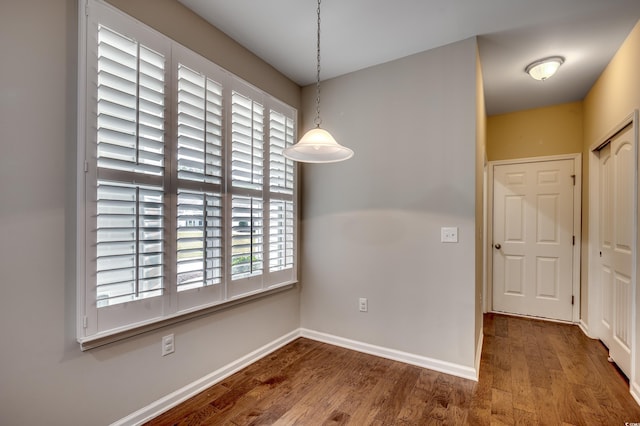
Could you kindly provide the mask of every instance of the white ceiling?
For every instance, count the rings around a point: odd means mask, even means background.
[[[330,78],[478,35],[488,115],[495,114],[579,100],[583,98],[640,17],[640,0],[324,0],[321,8],[322,28],[322,79]],[[294,81],[302,86],[315,82],[316,56],[316,0],[178,0]],[[556,76],[544,82],[534,81],[524,73],[525,66],[532,61],[551,55],[565,56],[566,60]]]

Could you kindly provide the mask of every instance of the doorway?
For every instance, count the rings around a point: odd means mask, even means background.
[[[580,260],[581,154],[543,157],[491,162],[489,170],[489,236],[487,250],[489,255],[488,268],[488,282],[491,287],[487,292],[491,297],[490,311],[570,322],[577,322],[579,315],[580,288],[579,284]]]

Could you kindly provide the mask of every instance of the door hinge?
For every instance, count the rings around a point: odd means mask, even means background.
[[[84,172],[88,172],[89,170],[89,165],[87,161],[85,161],[84,164]]]
[[[575,236],[572,236],[572,245],[576,246],[575,245]]]
[[[576,184],[576,175],[574,174],[572,174],[571,177],[573,181],[573,186],[577,185]]]
[[[88,318],[89,317],[85,316],[83,318],[83,328],[85,328],[85,330],[88,326]]]
[[[574,302],[575,296],[572,295],[571,300],[571,305],[574,305]]]

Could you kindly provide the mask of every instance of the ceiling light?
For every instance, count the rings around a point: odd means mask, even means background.
[[[564,63],[564,58],[559,56],[555,56],[536,61],[528,65],[525,70],[530,76],[536,80],[543,81],[554,75],[560,66]]]
[[[321,0],[318,0],[317,13],[317,63],[316,86],[316,116],[314,120],[315,128],[305,133],[301,139],[296,144],[285,149],[283,153],[285,157],[295,161],[313,163],[326,163],[337,162],[349,159],[354,155],[352,150],[337,143],[330,133],[319,127],[322,121],[320,117],[320,6]]]

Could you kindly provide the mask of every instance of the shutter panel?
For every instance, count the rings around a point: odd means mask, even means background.
[[[270,110],[269,139],[269,189],[270,193],[269,212],[269,272],[274,272],[292,268],[294,261],[294,205],[293,200],[294,178],[294,162],[285,158],[283,154],[283,150],[294,143],[294,120],[284,114],[274,110]]]
[[[157,185],[144,186],[133,182],[150,181],[143,176],[157,176],[153,182],[164,175],[165,80],[165,56],[103,25],[98,25],[97,66],[97,155],[96,268],[96,290],[97,308],[163,295],[164,255],[164,187]],[[100,178],[108,175],[108,180]]]
[[[231,164],[232,194],[231,217],[231,276],[232,280],[262,275],[263,269],[263,232],[264,203],[262,196],[264,172],[264,154],[263,149],[264,139],[264,108],[262,104],[234,90],[231,101]]]
[[[222,184],[222,85],[181,64],[178,67],[178,178],[209,183]]]
[[[262,190],[263,176],[263,119],[264,109],[262,105],[234,91],[232,95],[232,187]]]
[[[154,175],[163,175],[164,165],[164,118],[165,114],[164,95],[164,56],[100,24],[98,31],[98,38],[97,145],[98,167]]]
[[[263,264],[263,200],[254,197],[232,196],[232,235],[231,276],[233,280],[262,274]]]
[[[177,224],[177,287],[179,292],[186,290],[222,283],[222,198],[220,194],[179,191],[178,195]]]
[[[96,260],[97,306],[102,307],[160,295],[163,291],[163,188],[150,187],[112,182],[98,181],[97,200]]]
[[[270,115],[269,150],[270,148],[269,163],[269,191],[272,192],[292,195],[294,184],[294,162],[284,157],[283,150],[294,143],[294,127],[292,119],[276,111],[271,110]]]
[[[179,62],[177,66],[178,77],[177,122],[178,126],[177,155],[178,188],[177,207],[177,288],[178,292],[221,284],[223,279],[223,206],[222,201],[223,165],[223,86],[198,70]],[[181,296],[179,300],[180,309],[189,307],[198,303],[197,299]],[[209,293],[209,299],[202,294],[199,298],[201,303],[214,300],[222,293]],[[190,63],[192,58],[188,56],[179,60],[185,60]],[[207,66],[206,72],[212,72]]]
[[[293,267],[294,259],[294,210],[293,201],[277,200],[271,200],[270,206],[269,247],[269,271],[274,272]]]

